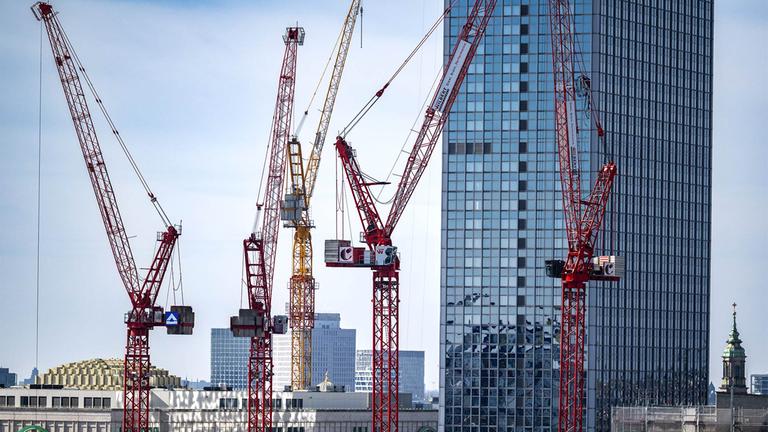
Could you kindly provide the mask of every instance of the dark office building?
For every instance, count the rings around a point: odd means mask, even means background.
[[[17,376],[15,373],[11,373],[8,368],[0,368],[0,387],[9,388],[17,384]]]
[[[587,101],[578,100],[583,193],[590,189],[596,172],[609,155],[616,161],[619,170],[597,248],[599,253],[621,255],[626,261],[626,275],[620,283],[590,283],[588,289],[586,407],[586,430],[608,431],[611,405],[701,405],[707,402],[710,272],[712,65],[713,2],[709,0],[572,0],[580,59],[575,71],[588,74],[607,134],[607,148],[601,148],[583,113]],[[543,260],[566,257],[566,246],[554,131],[552,61],[546,0],[500,0],[484,42],[470,69],[443,135],[440,430],[445,432],[526,431],[557,430],[559,363],[560,281],[545,276]],[[473,0],[458,0],[445,25],[445,56],[449,53]]]

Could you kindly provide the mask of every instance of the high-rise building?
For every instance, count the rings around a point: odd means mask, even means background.
[[[326,372],[334,384],[344,386],[347,391],[354,391],[354,374],[356,339],[356,330],[341,328],[339,313],[315,313],[315,326],[312,332],[312,366],[311,385],[315,386],[324,380]],[[273,383],[274,389],[280,390],[291,384],[291,331],[284,335],[274,335],[273,340],[274,376]]]
[[[353,368],[356,337],[356,329],[341,329],[340,324],[340,314],[316,313],[315,326],[312,332],[312,360],[311,383],[313,387],[323,381],[326,373],[335,384],[345,386],[347,391],[352,391],[354,383],[354,372]],[[290,331],[284,335],[273,335],[274,376],[273,383],[275,390],[281,390],[291,385],[291,354],[292,336]]]
[[[414,401],[421,401],[425,400],[425,385],[424,374],[425,366],[424,351],[399,351],[399,389],[400,393],[407,393],[411,394]],[[356,354],[355,369],[355,391],[360,392],[372,392],[372,350],[358,350]]]
[[[211,371],[210,382],[215,386],[224,385],[234,389],[246,389],[248,384],[247,367],[250,345],[250,339],[243,337],[234,337],[230,329],[226,328],[211,328],[211,359],[210,359]]]
[[[750,392],[753,394],[768,395],[768,374],[750,374]]]
[[[29,378],[24,379],[21,384],[24,385],[28,385],[33,384],[35,383],[39,373],[37,367],[33,367],[33,368],[29,377]]]
[[[579,113],[582,183],[584,191],[591,188],[597,169],[609,156],[617,162],[618,172],[597,248],[600,253],[621,255],[626,261],[626,275],[620,283],[590,282],[587,297],[586,430],[609,430],[611,407],[617,405],[703,405],[707,400],[710,236],[713,2],[709,0],[683,1],[573,0],[578,57],[576,74],[587,74],[607,133],[607,149],[599,145],[586,117]],[[440,430],[444,432],[505,430],[550,431],[557,429],[559,373],[560,280],[546,278],[543,261],[567,256],[554,129],[552,59],[546,0],[500,0],[479,52],[469,70],[443,134],[442,195]],[[446,59],[473,0],[444,1],[454,6],[444,28]],[[578,99],[580,111],[588,106],[585,100]]]
[[[336,385],[345,386],[347,391],[353,391],[355,386],[355,363],[356,329],[341,329],[339,313],[317,313],[312,334],[312,387],[322,382],[327,371],[329,377]],[[224,384],[234,389],[247,388],[247,366],[249,347],[249,339],[232,336],[230,329],[212,329],[211,338],[211,384],[216,385]],[[273,388],[278,392],[291,384],[291,331],[284,335],[273,335]]]
[[[11,373],[8,368],[0,368],[0,387],[4,387],[6,388],[11,387],[16,385],[17,381],[17,376],[15,373]]]

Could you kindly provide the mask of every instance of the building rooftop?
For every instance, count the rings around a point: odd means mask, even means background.
[[[122,390],[123,386],[124,363],[123,359],[105,359],[98,358],[64,364],[50,369],[45,373],[36,378],[35,384],[52,385],[61,385],[65,387],[87,390]],[[152,366],[150,372],[150,383],[151,387],[168,388],[182,388],[181,379],[166,370]]]

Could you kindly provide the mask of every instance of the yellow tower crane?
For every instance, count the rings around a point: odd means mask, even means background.
[[[350,45],[357,17],[361,11],[360,0],[352,0],[349,10],[342,27],[338,42],[338,48],[310,157],[305,168],[302,157],[301,144],[295,136],[290,142],[288,151],[290,183],[282,207],[282,217],[285,227],[294,228],[292,255],[292,274],[289,284],[289,322],[292,330],[291,359],[291,385],[294,390],[307,390],[311,384],[312,344],[311,339],[315,316],[315,295],[316,285],[312,269],[312,250],[311,229],[314,225],[309,212],[310,202],[315,186],[321,155]]]

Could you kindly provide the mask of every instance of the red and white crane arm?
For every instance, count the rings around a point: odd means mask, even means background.
[[[395,194],[385,226],[385,235],[389,237],[404,212],[408,202],[413,194],[437,144],[449,114],[484,34],[495,7],[497,0],[482,0],[475,2],[458,37],[441,76],[440,83],[426,111],[424,120],[411,150]]]
[[[562,187],[562,197],[569,250],[575,250],[580,236],[581,202],[581,195],[576,104],[576,95],[574,75],[574,46],[571,11],[568,0],[549,0],[550,27],[552,46],[555,107],[555,127]]]
[[[366,179],[360,168],[354,149],[341,137],[337,137],[336,144],[336,149],[343,167],[361,224],[367,245],[372,248],[376,245],[386,243],[383,236],[384,228],[382,221],[369,188],[370,184]]]
[[[120,276],[126,289],[132,300],[139,295],[141,286],[138,272],[111,182],[102,153],[75,60],[67,39],[56,14],[50,4],[40,2],[33,5],[33,11],[38,19],[44,21],[60,80],[81,148],[88,173],[117,267]]]
[[[149,373],[150,369],[149,350],[149,330],[156,326],[168,325],[168,332],[174,334],[191,334],[195,316],[189,307],[172,307],[171,312],[176,318],[166,322],[162,308],[154,305],[180,233],[170,222],[152,193],[125,146],[69,41],[52,6],[45,2],[37,2],[31,8],[36,18],[45,25],[57,70],[83,156],[118,273],[129,296],[132,309],[126,316],[127,331],[126,352],[124,366],[124,397],[122,430],[126,432],[138,432],[147,430],[149,422]],[[141,279],[134,258],[88,105],[80,72],[84,77],[86,82],[142,183],[152,202],[166,225],[166,230],[158,235],[159,245],[145,278]]]
[[[231,326],[234,336],[251,336],[251,342],[248,366],[248,432],[268,432],[272,430],[272,333],[284,333],[284,329],[276,329],[271,312],[271,299],[274,275],[274,268],[280,221],[281,198],[286,171],[286,164],[293,112],[298,46],[303,44],[305,35],[303,27],[288,27],[283,38],[285,49],[279,79],[270,140],[267,150],[268,163],[263,200],[259,207],[252,234],[243,241],[246,283],[248,295],[249,309],[240,311],[238,316],[232,317]]]
[[[261,283],[271,292],[272,282],[274,274],[274,265],[276,257],[275,250],[278,238],[280,223],[280,205],[283,192],[283,186],[286,170],[286,157],[291,131],[291,125],[293,113],[296,73],[297,47],[304,42],[304,29],[297,27],[292,27],[287,29],[283,39],[285,43],[285,51],[281,68],[272,127],[272,135],[269,150],[269,162],[262,206],[262,222],[260,236],[257,232],[251,233],[261,240],[263,251],[263,275],[267,278]]]

